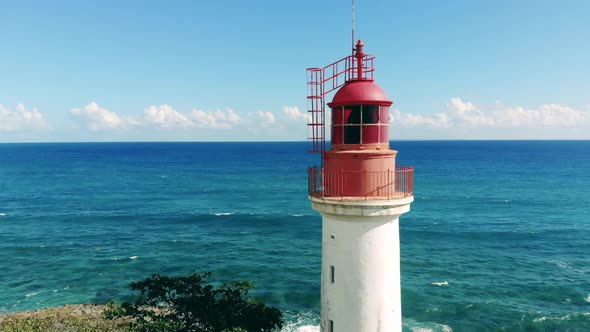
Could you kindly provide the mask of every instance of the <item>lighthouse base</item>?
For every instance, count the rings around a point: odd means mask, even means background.
[[[327,332],[349,332],[402,331],[399,229],[399,216],[409,211],[413,197],[384,201],[340,201],[310,197],[313,208],[322,213],[322,264],[321,297],[321,330]]]

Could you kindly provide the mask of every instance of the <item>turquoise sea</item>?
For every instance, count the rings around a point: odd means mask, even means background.
[[[178,275],[193,271],[212,271],[214,281],[249,280],[255,284],[255,295],[285,311],[288,324],[283,331],[311,330],[319,324],[321,239],[321,219],[308,202],[306,167],[317,159],[307,154],[305,142],[268,143],[102,143],[0,144],[0,313],[70,304],[130,299],[128,284],[156,273]],[[405,141],[390,143],[399,151],[398,164],[415,166],[415,199],[411,212],[400,219],[404,330],[414,331],[590,331],[590,141]]]

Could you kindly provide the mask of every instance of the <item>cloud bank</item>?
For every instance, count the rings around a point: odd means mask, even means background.
[[[110,130],[123,129],[126,125],[125,121],[115,113],[99,106],[96,102],[92,102],[82,108],[72,108],[69,113],[82,122],[86,124],[87,128],[93,131]]]
[[[190,128],[196,126],[190,119],[178,112],[168,105],[161,105],[159,106],[150,106],[144,110],[144,119],[147,124],[152,124],[161,129],[167,129]]]
[[[229,108],[212,110],[193,109],[189,111],[181,112],[166,104],[149,106],[131,113],[117,113],[95,102],[90,102],[86,106],[69,109],[70,116],[80,125],[71,127],[62,122],[60,130],[53,130],[42,113],[36,109],[28,110],[21,103],[12,109],[0,105],[0,132],[8,141],[29,140],[98,140],[107,139],[130,140],[304,140],[306,136],[306,121],[309,115],[296,106],[286,106],[274,111],[263,110],[239,112]],[[395,109],[390,112],[391,135],[393,139],[590,139],[590,105],[577,108],[562,104],[548,103],[536,107],[508,106],[498,102],[487,105],[481,105],[456,97],[451,99],[442,107],[443,111],[434,113],[419,113],[405,112]],[[330,112],[326,112],[326,123],[330,124]]]
[[[446,111],[427,115],[403,113],[396,109],[391,112],[390,119],[392,126],[401,128],[424,127],[437,128],[492,129],[527,128],[532,129],[555,128],[576,128],[590,125],[590,111],[577,110],[566,105],[554,104],[544,104],[534,109],[529,109],[519,106],[512,107],[503,105],[499,103],[487,108],[478,107],[470,102],[465,102],[459,98],[452,98],[446,106]]]
[[[307,120],[308,116],[306,112],[305,113],[300,111],[298,107],[294,106],[284,106],[283,109],[283,113],[289,118],[295,120],[304,119],[302,120]]]
[[[255,114],[257,114],[260,126],[263,127],[267,127],[275,123],[276,119],[275,115],[271,112],[265,111],[259,111]]]
[[[230,129],[241,121],[241,118],[231,109],[226,109],[225,112],[220,110],[212,111],[205,111],[197,109],[193,109],[190,115],[197,127],[202,128],[225,129]]]
[[[48,130],[50,127],[41,112],[34,108],[30,111],[27,110],[23,104],[17,104],[15,111],[0,104],[0,132],[34,131],[41,131]]]
[[[269,128],[277,121],[275,113],[267,111],[248,112],[246,118],[242,118],[237,112],[230,108],[211,111],[194,108],[190,113],[181,113],[169,105],[152,105],[145,108],[142,115],[122,116],[101,106],[94,101],[83,107],[71,109],[69,113],[86,128],[93,132],[104,131],[116,131],[120,134],[124,133],[129,129],[135,129],[139,132],[147,130],[157,130],[161,132],[169,132],[170,138],[176,133],[185,136],[191,132],[200,133],[198,129],[219,129],[226,130],[235,129],[239,125],[249,130],[256,130],[264,128]]]
[[[105,109],[94,101],[82,108],[74,108],[70,110],[70,114],[83,123],[86,127],[92,131],[119,130],[133,128],[150,128],[162,130],[181,130],[195,128],[224,129],[230,129],[241,121],[241,118],[231,109],[211,111],[206,111],[195,109],[187,115],[181,113],[177,111],[169,105],[151,105],[144,109],[143,116],[133,116],[123,117],[112,111]]]

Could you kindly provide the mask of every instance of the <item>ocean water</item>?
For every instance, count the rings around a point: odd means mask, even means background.
[[[306,153],[306,143],[96,143],[74,144],[0,144],[0,312],[11,312],[66,304],[130,300],[129,283],[157,273],[180,275],[192,271],[213,271],[213,281],[250,280],[255,284],[254,295],[284,310],[288,324],[283,331],[313,331],[319,323],[321,240],[321,219],[308,202],[306,166],[316,159]],[[411,212],[400,219],[404,331],[590,331],[590,141],[393,141],[391,147],[398,150],[398,164],[415,166],[415,199]]]

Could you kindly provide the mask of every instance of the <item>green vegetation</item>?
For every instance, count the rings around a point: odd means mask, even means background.
[[[129,319],[130,328],[135,331],[150,332],[154,331],[163,332],[174,331],[197,332],[238,332],[246,331],[267,332],[279,330],[283,324],[281,311],[277,308],[269,307],[255,299],[248,297],[248,293],[252,286],[249,282],[239,282],[225,283],[218,287],[214,287],[205,281],[212,273],[205,273],[199,274],[191,273],[187,276],[171,277],[163,275],[155,275],[144,280],[131,283],[131,289],[140,292],[134,304],[126,303],[121,305],[109,304],[109,308],[104,314],[107,319],[116,319],[125,318]]]

